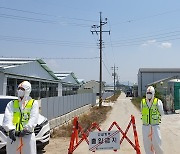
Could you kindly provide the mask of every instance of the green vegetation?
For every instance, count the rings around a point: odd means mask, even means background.
[[[107,113],[113,108],[110,106],[103,106],[99,108],[98,106],[94,106],[96,107],[92,107],[89,112],[78,117],[78,121],[79,123],[82,127],[85,132],[89,129],[92,123],[95,122],[98,124],[99,124],[105,121],[107,117]],[[69,137],[71,136],[73,124],[72,123],[73,121],[69,123],[65,125],[64,125],[58,129],[54,130],[52,134],[51,135],[52,138],[59,137]],[[120,96],[121,92],[122,91],[117,91],[114,95],[106,99],[105,102],[112,102],[116,101],[119,96]]]
[[[79,123],[82,127],[84,131],[87,131],[90,127],[93,122],[97,122],[95,123],[99,124],[105,121],[107,117],[107,113],[113,108],[110,106],[103,106],[100,108],[96,106],[92,108],[91,108],[89,112],[78,117],[78,121]],[[69,137],[71,136],[73,124],[72,123],[73,121],[69,123],[65,125],[64,125],[58,129],[54,130],[52,134],[51,135],[52,138],[59,137]],[[105,102],[112,102],[116,101],[119,96],[120,96],[121,92],[122,91],[117,91],[114,95],[106,99]]]
[[[116,99],[120,96],[121,92],[122,91],[116,91],[115,95],[112,96],[104,100],[106,102],[114,102],[118,100]]]
[[[84,131],[87,131],[90,127],[93,122],[97,122],[95,123],[99,124],[106,120],[107,114],[112,108],[111,106],[103,106],[100,108],[96,106],[92,108],[91,108],[88,114],[84,114],[78,117],[78,121],[79,123],[82,127]],[[59,128],[60,129],[54,130],[54,131],[51,135],[52,138],[59,137],[70,137],[72,132],[72,126],[73,126],[72,124],[73,120],[72,122]]]
[[[132,102],[138,109],[139,110],[140,110],[140,106],[142,98],[143,98],[147,97],[145,95],[142,97],[136,97],[132,98]],[[162,93],[160,92],[156,89],[156,85],[153,85],[153,86],[155,89],[155,96],[153,97],[155,97],[162,100],[164,103],[165,101],[165,100]]]
[[[140,106],[142,98],[143,97],[136,97],[132,98],[131,102],[132,100],[132,102],[138,110],[140,110]]]
[[[145,96],[143,97],[135,97],[131,99],[133,100],[131,100],[134,105],[135,105],[138,110],[140,110],[140,106],[142,98],[145,98]],[[156,92],[155,95],[155,97],[160,99],[163,100],[164,100],[161,93],[160,92]]]

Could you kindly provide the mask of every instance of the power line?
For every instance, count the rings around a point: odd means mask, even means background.
[[[55,58],[51,58],[47,57],[49,58],[45,57],[47,58],[42,57],[41,59],[51,59],[58,60],[56,59],[63,60],[90,60],[99,59],[99,57],[78,57],[72,58],[74,57],[69,58],[71,57],[67,58],[68,57],[64,58],[57,58],[59,57]]]
[[[102,28],[103,25],[107,24],[107,18],[105,18],[105,21],[102,21],[102,16],[101,18],[102,13],[100,11],[100,21],[99,25],[94,25],[91,27],[95,29],[91,31],[93,35],[93,33],[99,34],[98,33],[100,34],[99,40],[100,50],[100,79],[99,83],[100,81],[99,88],[99,107],[103,106],[102,105],[102,33],[104,32],[108,32],[110,35],[110,31],[103,31]],[[99,30],[96,30],[96,28],[99,28]]]
[[[98,46],[98,42],[97,44],[98,38],[97,40],[93,34],[93,38],[96,45]],[[91,29],[92,29],[92,28],[91,27]],[[90,31],[91,31],[91,30],[90,29]]]
[[[115,63],[113,67],[111,67],[114,72],[113,71],[114,83],[114,96],[115,94],[115,90],[116,92],[115,88],[115,84],[116,74],[117,76],[116,70],[118,70],[118,67],[115,66]]]
[[[113,56],[114,61],[115,63],[115,58],[114,51],[112,43],[111,35],[108,36],[110,36],[110,40],[111,48]],[[109,28],[111,32],[111,25],[109,19],[108,22],[109,20],[108,24],[109,22]]]
[[[112,26],[114,26],[122,24],[134,22],[142,20],[146,20],[150,18],[153,18],[158,16],[162,16],[163,15],[172,13],[180,11],[180,9],[177,9],[175,10],[163,12],[148,16],[142,17],[143,18],[132,19],[120,22],[120,23],[113,24]]]
[[[30,43],[44,45],[51,45],[64,46],[79,47],[94,48],[94,44],[92,42],[92,44],[84,42],[76,42],[64,41],[52,40],[40,39],[28,38],[22,37],[18,37],[10,36],[0,35],[0,40],[3,41],[19,42],[24,43]]]
[[[18,37],[10,36],[0,35],[0,40],[3,41],[20,42],[25,43],[29,43],[45,45],[51,45],[64,46],[77,47],[81,47],[94,48],[94,43],[79,42],[61,41],[55,40],[37,39],[32,38]],[[121,40],[119,43],[118,41],[114,42],[110,42],[111,48],[114,47],[125,46],[129,46],[138,45],[141,43],[146,43],[148,39],[149,40],[156,40],[156,42],[171,41],[175,40],[179,40],[180,31],[174,31],[172,32],[164,33],[162,34],[152,35],[144,37],[133,38],[128,40]],[[160,37],[155,37],[155,36],[159,36]],[[172,35],[167,35],[170,34]]]
[[[105,51],[102,52],[104,57],[105,57],[108,67],[109,65],[108,60],[106,56]]]
[[[144,36],[140,37],[138,37],[127,39],[123,39],[116,41],[113,42],[116,43],[121,43],[119,42],[123,43],[126,43],[138,41],[144,41],[148,39],[155,39],[156,37],[156,39],[168,37],[180,35],[180,33],[179,35],[180,31],[172,31],[170,32],[157,34]]]
[[[3,15],[1,12],[0,17],[5,18],[15,19],[20,20],[31,21],[35,22],[48,23],[53,24],[57,24],[57,21],[49,20],[47,20],[36,18],[27,17],[14,15],[4,14]]]
[[[56,16],[43,13],[37,12],[29,11],[18,9],[5,7],[0,6],[0,9],[2,9],[14,11],[20,12],[33,14],[47,16],[56,17]]]
[[[105,64],[105,63],[106,62],[102,61],[105,68],[112,79],[113,79],[113,78],[110,72]]]
[[[12,57],[14,58],[19,58],[34,59],[39,59],[54,60],[90,60],[99,59],[99,57],[38,57],[32,58],[28,57]],[[13,58],[11,57],[9,57],[1,56],[1,58]]]
[[[39,15],[51,17],[61,18],[66,19],[76,20],[80,21],[95,22],[97,21],[91,20],[78,18],[68,17],[59,16],[55,15],[49,14],[38,12],[28,11],[20,9],[11,8],[7,7],[4,7],[0,6],[0,9],[10,10],[13,11],[27,13]]]
[[[180,31],[174,31],[172,32],[171,32],[160,34],[153,35],[142,37],[133,38],[124,40],[115,41],[111,44],[111,43],[112,42],[108,43],[108,45],[113,45],[113,47],[124,46],[139,45],[141,43],[145,43],[150,40],[155,40],[155,42],[157,42],[170,41],[179,39],[180,33]]]
[[[135,43],[139,43],[137,42],[142,43],[144,42],[144,43],[150,40],[161,41],[163,41],[164,38],[169,38],[166,40],[170,40],[174,38],[171,37],[180,36],[180,34],[176,34],[176,35],[165,36],[161,37],[149,38],[148,40],[146,39],[139,40],[133,41],[121,42],[117,43],[113,43],[113,46],[117,45],[121,45]]]
[[[129,44],[124,44],[118,45],[114,45],[114,47],[122,47],[129,46],[127,47],[132,46],[140,45],[140,43],[133,43]],[[166,39],[158,41],[155,42],[157,43],[162,43],[166,41],[170,41],[179,40],[180,38],[180,37],[176,37],[178,38]],[[142,43],[143,43],[143,42],[142,41]]]
[[[47,24],[53,24],[68,25],[74,26],[85,27],[90,27],[90,25],[84,24],[75,23],[65,22],[64,23],[62,22],[57,21],[53,20],[48,20],[44,19],[36,18],[21,16],[14,15],[8,14],[2,14],[1,12],[0,16],[1,18],[5,18],[17,20],[21,20],[25,21],[36,22]]]

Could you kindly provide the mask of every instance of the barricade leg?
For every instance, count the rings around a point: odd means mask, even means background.
[[[76,117],[75,116],[73,123],[73,128],[70,142],[68,152],[68,154],[73,154],[73,151],[85,140],[89,146],[89,139],[88,141],[89,132],[91,132],[93,128],[95,128],[100,131],[101,131],[98,124],[97,123],[93,123],[86,133],[83,130],[81,126],[78,122],[78,118]],[[136,152],[136,154],[141,154],[137,131],[136,129],[135,118],[132,114],[131,116],[131,119],[124,133],[124,130],[123,132],[119,125],[115,122],[113,122],[108,130],[109,132],[114,127],[112,126],[116,126],[118,130],[115,132],[119,132],[123,135],[120,141],[118,142],[121,144],[125,138],[135,150]],[[127,133],[131,125],[132,124],[134,136],[135,144],[131,141],[127,135]],[[82,137],[78,142],[78,133],[81,133]],[[95,152],[95,148],[91,150],[93,151],[91,152]],[[76,144],[75,142],[76,139]],[[113,150],[116,151],[118,150]]]
[[[136,150],[135,148],[137,154],[141,154],[140,149],[140,145],[139,144],[137,130],[136,129],[135,118],[132,114],[131,117],[133,128],[134,136],[135,142],[135,146]]]
[[[68,150],[68,154],[73,154],[73,151],[75,139],[76,139],[76,143],[77,143],[78,135],[77,137],[78,133],[78,119],[79,118],[75,117],[73,123],[73,128],[70,142],[69,149]]]

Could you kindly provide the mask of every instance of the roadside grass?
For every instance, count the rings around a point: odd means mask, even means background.
[[[131,100],[132,102],[139,111],[140,111],[140,106],[142,98],[143,97],[133,97]]]
[[[111,106],[103,106],[100,108],[96,106],[92,108],[91,108],[89,112],[86,114],[84,114],[78,117],[78,121],[79,123],[82,127],[84,132],[86,132],[90,127],[93,122],[97,122],[95,123],[99,124],[106,120],[107,114],[112,108]],[[69,124],[64,125],[58,129],[54,130],[52,134],[51,135],[52,138],[61,137],[70,137],[72,132],[73,122],[72,120]]]
[[[115,93],[116,94],[104,100],[104,102],[108,102],[107,103],[111,102],[115,102],[120,95],[121,93],[121,91],[118,91]]]
[[[99,124],[105,121],[107,117],[108,112],[112,110],[112,107],[110,106],[101,106],[103,107],[93,106],[88,112],[88,113],[81,115],[78,117],[78,121],[79,123],[82,127],[84,132],[86,132],[90,127],[93,122],[97,122],[95,123]],[[51,135],[52,138],[63,137],[70,137],[72,132],[73,122],[74,121],[72,121],[67,124],[53,131],[53,133]],[[122,93],[118,92],[114,95],[116,96],[109,97],[108,100],[107,98],[108,102],[112,102],[116,101],[119,96]]]

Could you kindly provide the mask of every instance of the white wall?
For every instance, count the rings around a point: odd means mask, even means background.
[[[7,78],[4,73],[0,72],[0,95],[6,95],[6,90],[7,82]]]
[[[58,96],[62,96],[62,85],[59,81],[58,86]]]
[[[99,83],[93,80],[88,82],[84,85],[85,90],[87,88],[93,89],[93,93],[99,93]]]

